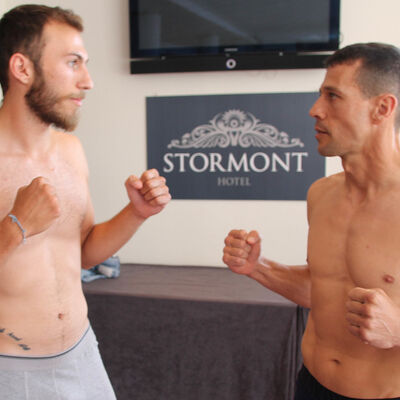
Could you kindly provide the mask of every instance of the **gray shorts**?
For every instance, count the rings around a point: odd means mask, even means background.
[[[116,398],[99,353],[96,337],[90,326],[79,341],[65,352],[51,356],[39,357],[23,357],[0,354],[0,398],[10,400],[115,400]]]

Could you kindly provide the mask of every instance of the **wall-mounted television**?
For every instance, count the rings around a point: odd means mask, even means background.
[[[171,72],[247,69],[294,68],[321,68],[325,54],[338,48],[339,42],[340,0],[130,0],[130,49],[132,73]]]

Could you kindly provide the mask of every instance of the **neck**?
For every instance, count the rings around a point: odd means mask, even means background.
[[[30,109],[26,104],[24,98],[17,101],[10,97],[6,97],[0,110],[0,140],[2,152],[10,154],[17,153],[33,156],[43,153],[49,148],[51,140],[51,129],[50,125],[43,123]]]
[[[400,182],[400,143],[399,134],[393,131],[381,132],[373,137],[376,138],[365,144],[361,151],[343,156],[342,157],[342,164],[346,179],[346,185],[351,192],[360,194],[363,198],[368,198],[392,185]]]

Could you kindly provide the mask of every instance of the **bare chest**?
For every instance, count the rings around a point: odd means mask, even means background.
[[[76,232],[83,220],[86,208],[88,192],[86,179],[76,166],[64,159],[59,158],[45,162],[20,161],[11,158],[2,161],[0,164],[0,193],[2,193],[0,200],[0,212],[3,217],[10,211],[12,207],[19,188],[28,184],[36,177],[41,176],[46,178],[50,184],[54,187],[61,211],[61,215],[49,230],[49,233],[53,234],[57,232],[61,234],[70,231]]]
[[[372,204],[353,212],[339,203],[334,207],[321,206],[317,208],[310,221],[308,254],[311,271],[314,277],[366,288],[382,288],[391,296],[400,299],[400,209],[391,201],[386,203]]]

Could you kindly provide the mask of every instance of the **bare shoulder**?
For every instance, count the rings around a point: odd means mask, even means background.
[[[310,187],[308,191],[307,200],[312,201],[330,193],[331,191],[343,186],[344,182],[344,171],[336,174],[321,178],[315,181]]]
[[[81,142],[78,137],[72,134],[58,131],[53,131],[53,140],[56,145],[57,151],[67,163],[76,168],[87,174],[88,168],[85,153]]]
[[[72,134],[54,130],[53,133],[53,140],[60,146],[63,151],[67,152],[72,151],[76,151],[83,152],[83,148],[81,143],[78,137]]]
[[[330,176],[321,178],[314,182],[310,187],[308,191],[307,198],[307,206],[308,218],[310,218],[311,211],[313,210],[316,205],[326,201],[336,195],[341,188],[343,188],[344,182],[344,171]]]

